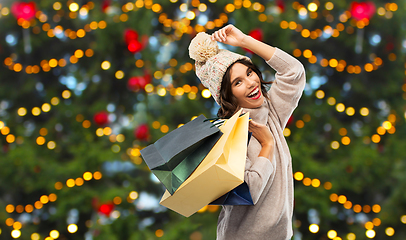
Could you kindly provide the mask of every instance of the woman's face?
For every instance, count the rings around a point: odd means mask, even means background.
[[[261,83],[259,78],[257,74],[250,68],[240,63],[236,63],[230,68],[230,73],[231,89],[234,96],[236,97],[239,107],[244,108],[257,108],[261,106],[264,101],[264,97],[261,91]]]

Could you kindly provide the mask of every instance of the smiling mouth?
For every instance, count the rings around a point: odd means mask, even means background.
[[[261,95],[261,93],[258,87],[256,87],[247,97],[254,100],[258,99]]]

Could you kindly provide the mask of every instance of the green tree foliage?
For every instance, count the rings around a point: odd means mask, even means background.
[[[374,0],[370,21],[357,21],[350,13],[351,1],[225,1],[120,1],[66,1],[36,0],[36,16],[29,21],[17,20],[11,8],[22,2],[7,0],[0,2],[0,87],[0,239],[13,239],[12,235],[21,239],[45,239],[49,236],[60,239],[214,239],[219,208],[209,207],[187,218],[158,205],[164,189],[153,177],[139,155],[139,150],[199,114],[214,118],[217,108],[213,100],[202,96],[204,89],[195,75],[187,47],[192,37],[199,31],[211,32],[231,22],[246,33],[260,29],[263,41],[296,56],[305,65],[308,84],[298,107],[287,126],[286,137],[291,149],[295,181],[294,239],[360,239],[368,239],[365,233],[374,234],[376,239],[386,239],[394,233],[391,239],[405,239],[406,207],[406,178],[405,105],[406,95],[404,54],[405,50],[404,1],[396,4],[381,0]],[[263,60],[243,50],[220,45],[251,57],[263,72],[266,80],[272,81],[274,73]],[[125,35],[130,29],[138,33],[137,39],[144,47],[135,54],[129,51]],[[150,84],[137,89],[128,85],[131,77],[149,77]],[[93,118],[104,110],[109,118],[108,123],[99,124]],[[149,132],[134,134],[145,123]],[[77,226],[77,230],[69,232],[68,227]],[[314,234],[308,229],[317,226]]]

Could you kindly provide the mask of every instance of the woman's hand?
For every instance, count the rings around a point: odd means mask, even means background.
[[[212,40],[224,43],[230,45],[240,47],[242,46],[243,41],[247,35],[245,34],[234,26],[230,24],[225,27],[222,28],[215,32],[211,35]]]
[[[249,123],[249,131],[253,133],[252,134],[259,142],[261,144],[262,148],[258,156],[261,157],[265,157],[271,160],[272,160],[272,158],[274,147],[274,139],[270,130],[266,125],[260,124],[256,122],[251,120]]]

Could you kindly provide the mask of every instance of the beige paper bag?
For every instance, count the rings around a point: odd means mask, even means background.
[[[182,215],[188,217],[218,198],[244,182],[244,176],[247,148],[249,112],[240,117],[241,109],[224,123],[220,128],[223,134],[214,147],[190,176],[177,190],[172,196],[167,190],[161,199],[160,204]]]

